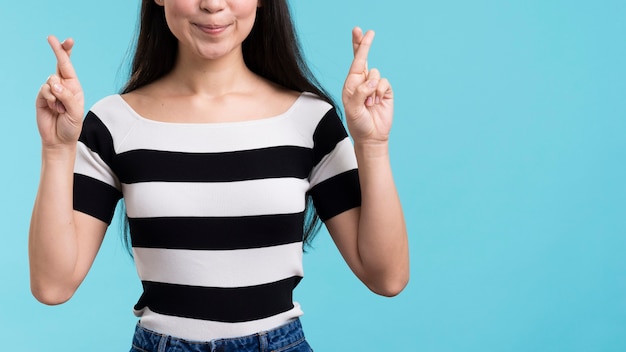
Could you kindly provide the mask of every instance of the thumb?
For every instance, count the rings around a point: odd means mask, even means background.
[[[57,98],[57,104],[62,104],[57,108],[59,113],[66,113],[70,118],[73,122],[77,122],[82,116],[82,107],[76,96],[60,82],[51,82],[51,91],[53,95]]]
[[[372,96],[376,91],[377,85],[378,87],[379,80],[375,78],[370,78],[361,84],[357,89],[355,93],[355,97],[359,99],[356,99],[360,101],[365,101],[368,97]]]
[[[367,76],[367,78],[365,81],[358,85],[353,94],[353,98],[352,100],[353,104],[362,105],[364,102],[367,105],[372,105],[368,103],[369,98],[375,99],[376,91],[380,81],[380,74],[377,69],[372,69]]]

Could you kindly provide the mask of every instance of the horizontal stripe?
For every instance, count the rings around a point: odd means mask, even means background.
[[[118,95],[111,96],[92,109],[103,119],[108,126],[118,126],[110,131],[116,142],[115,149],[119,154],[132,150],[142,149],[184,152],[212,153],[256,149],[280,145],[288,145],[313,148],[312,136],[315,128],[325,112],[332,108],[329,104],[310,94],[304,92],[288,111],[278,116],[247,121],[219,123],[168,123],[146,119],[138,114]],[[135,123],[122,123],[117,120],[131,121]]]
[[[320,183],[312,189],[310,193],[313,199],[314,205],[321,220],[325,221],[347,210],[357,207],[361,205],[361,197],[359,179],[357,170],[351,170]]]
[[[85,213],[101,220],[106,223],[110,224],[112,220],[117,202],[121,199],[122,195],[117,189],[107,184],[89,177],[79,174],[74,174],[73,199],[73,206],[75,210]]]
[[[347,137],[336,145],[335,149],[323,158],[312,170],[309,181],[310,183],[310,188],[334,176],[357,168],[357,162],[352,143],[350,139]]]
[[[217,250],[256,248],[294,243],[302,240],[303,232],[304,212],[300,213],[242,217],[218,217],[204,218],[200,217],[192,218],[188,217],[172,218],[129,218],[133,247],[183,249]]]
[[[237,323],[227,323],[193,319],[159,314],[151,311],[148,307],[138,311],[134,311],[135,315],[141,319],[141,326],[147,329],[172,336],[176,336],[191,341],[208,341],[220,338],[231,338],[245,336],[272,329],[287,323],[293,319],[302,316],[303,313],[298,303],[294,302],[294,308],[288,311],[263,319]]]
[[[103,122],[90,110],[83,121],[81,133],[78,140],[85,145],[91,150],[99,155],[102,160],[110,166],[115,153],[113,139],[109,131]]]
[[[105,163],[97,153],[89,149],[86,145],[81,142],[77,143],[77,156],[74,168],[74,172],[80,174],[96,179],[120,190],[121,186],[118,179],[111,169],[109,165]]]
[[[188,153],[147,150],[136,150],[127,152],[117,156],[114,163],[119,179],[126,184],[141,182],[156,181],[183,182],[225,182],[269,178],[290,177],[304,179],[310,174],[312,166],[312,150],[307,148],[288,146],[224,153]]]
[[[221,183],[188,183],[160,182],[138,183],[123,186],[128,216],[132,218],[163,217],[206,217],[249,216],[273,214],[290,214],[304,211],[305,203],[304,195],[308,187],[307,180],[287,178]]]
[[[259,285],[269,282],[273,282],[296,276],[302,277],[302,242],[286,245],[254,249],[223,251],[178,250],[151,248],[133,248],[136,267],[141,280],[191,286],[220,287],[226,287],[230,288]]]
[[[292,292],[302,277],[294,277],[263,285],[235,288],[224,288],[202,287],[169,284],[146,281],[142,281],[144,292],[134,310],[140,310],[145,307],[157,313],[189,318],[207,320],[235,323],[265,318],[288,311],[294,308],[292,300]]]
[[[335,109],[330,109],[323,117],[316,129],[313,135],[314,145],[313,149],[314,153],[314,164],[317,164],[323,157],[331,152],[339,142],[348,137],[347,133]]]

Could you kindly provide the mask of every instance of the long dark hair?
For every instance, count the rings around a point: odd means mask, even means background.
[[[242,45],[243,57],[248,68],[256,74],[290,90],[315,93],[333,106],[338,106],[314,76],[307,64],[300,46],[291,15],[287,0],[266,0],[257,10],[257,17],[251,32]],[[156,4],[154,0],[142,0],[139,31],[136,42],[129,80],[123,88],[122,93],[127,93],[149,84],[168,74],[175,66],[178,49],[178,42],[167,26],[163,7]],[[305,213],[304,235],[303,240],[306,245],[310,245],[313,238],[321,224],[310,197],[307,197]],[[125,231],[124,241],[129,250],[131,246],[127,218],[124,222]]]

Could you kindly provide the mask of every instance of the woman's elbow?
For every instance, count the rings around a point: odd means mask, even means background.
[[[396,278],[385,280],[381,282],[369,284],[366,284],[371,291],[381,296],[388,297],[394,297],[398,295],[405,289],[408,284],[409,278],[408,274]]]
[[[52,285],[47,286],[39,284],[31,283],[31,292],[34,298],[41,303],[47,305],[57,305],[62,304],[68,301],[73,295],[76,290],[65,288],[52,286]]]

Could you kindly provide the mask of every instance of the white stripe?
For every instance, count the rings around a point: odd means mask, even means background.
[[[145,217],[194,216],[204,217],[213,216],[246,216],[276,214],[288,214],[302,212],[305,207],[305,193],[308,188],[308,183],[307,179],[283,178],[275,178],[235,182],[196,183],[174,182],[148,182],[132,184],[123,184],[123,191],[129,217],[147,218]]]
[[[249,150],[280,145],[299,146],[309,148],[313,147],[312,134],[318,123],[331,106],[309,94],[302,94],[288,111],[275,117],[231,123],[167,123],[146,119],[138,114],[118,95],[111,96],[91,109],[110,129],[115,145],[115,150],[117,154],[136,149],[162,150],[176,152],[216,153],[238,150]]]
[[[312,142],[295,133],[293,128],[290,124],[274,120],[256,126],[251,124],[234,128],[225,124],[221,129],[210,125],[193,125],[183,124],[169,125],[147,120],[136,125],[129,133],[124,143],[116,146],[116,152],[120,154],[130,150],[143,149],[176,152],[201,153],[216,153],[243,150],[250,150],[270,147],[278,145],[287,145],[312,148]]]
[[[304,315],[298,303],[294,301],[294,308],[286,312],[270,317],[263,319],[239,323],[226,323],[170,316],[159,314],[145,308],[140,311],[134,311],[135,315],[141,318],[140,325],[145,328],[159,333],[177,337],[191,341],[208,341],[220,338],[232,338],[250,335],[263,331],[267,331],[285,324],[298,317]]]
[[[96,179],[114,187],[119,190],[121,189],[119,181],[110,168],[101,158],[98,154],[90,150],[86,145],[81,142],[77,142],[77,156],[74,168],[74,172],[80,174]]]
[[[353,169],[357,168],[357,161],[352,143],[348,137],[337,144],[333,151],[325,156],[314,168],[311,173],[310,180],[310,188],[334,176]]]
[[[186,250],[151,248],[133,248],[135,261],[138,274],[141,280],[174,284],[209,287],[245,287],[269,283],[296,276],[303,277],[302,260],[302,242],[291,244],[262,248],[235,250]]]

